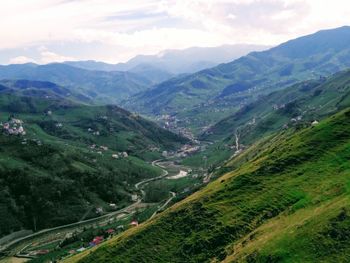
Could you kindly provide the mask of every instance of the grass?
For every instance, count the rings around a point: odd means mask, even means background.
[[[234,145],[232,144],[229,145],[223,142],[219,142],[211,145],[208,145],[206,149],[205,150],[188,157],[183,160],[182,159],[182,164],[192,167],[197,168],[207,169],[211,169],[220,165],[227,160],[233,155],[234,151],[235,150],[229,147]]]
[[[134,184],[142,179],[154,177],[160,175],[163,170],[153,166],[149,162],[159,158],[163,149],[174,149],[187,140],[160,128],[154,124],[115,106],[86,106],[59,99],[47,99],[31,97],[20,97],[3,93],[0,97],[0,122],[7,122],[12,115],[24,121],[25,136],[8,136],[1,131],[0,138],[0,216],[0,237],[22,228],[37,230],[78,221],[91,206],[97,207],[102,206],[106,212],[109,208],[108,203],[116,203],[119,208],[131,203],[130,194],[135,191]],[[111,154],[127,152],[129,156],[125,158],[114,159]],[[99,131],[100,135],[94,135],[92,131]],[[100,146],[107,146],[108,150],[100,149]],[[96,216],[94,211],[87,216]],[[59,122],[63,127],[56,127]],[[46,114],[49,110],[53,114]],[[96,145],[94,149],[90,147]]]
[[[350,155],[350,137],[348,131],[350,127],[350,109],[322,121],[319,125],[294,132],[286,131],[261,143],[256,144],[247,152],[248,156],[242,155],[228,163],[228,167],[237,167],[232,171],[226,174],[199,191],[137,228],[130,230],[99,247],[91,253],[87,252],[67,260],[67,262],[136,262],[140,261],[157,262],[216,262],[220,261],[237,262],[339,262],[349,260],[348,232],[350,228],[349,209]],[[248,162],[240,163],[243,158],[248,158]]]
[[[256,101],[249,104],[230,116],[222,120],[209,129],[207,132],[202,135],[202,139],[209,140],[221,140],[225,139],[233,141],[234,139],[233,133],[238,130],[241,144],[250,145],[259,139],[277,131],[282,129],[285,126],[290,126],[302,125],[306,123],[310,123],[314,120],[322,119],[343,109],[350,106],[350,84],[350,72],[347,70],[342,72],[337,73],[326,80],[311,80],[302,82],[262,97]],[[296,122],[291,120],[298,117],[302,118]],[[279,107],[279,109],[274,108],[273,106]]]

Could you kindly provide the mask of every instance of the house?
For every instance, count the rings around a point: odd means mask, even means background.
[[[138,226],[138,221],[137,220],[133,220],[130,224],[133,228],[134,227]]]
[[[312,123],[312,126],[315,126],[320,123],[316,120],[315,119]]]
[[[123,230],[124,229],[124,225],[119,225],[118,227],[117,225],[117,230]]]
[[[110,208],[116,209],[116,207],[117,207],[115,203],[111,203],[109,204]]]
[[[8,123],[4,123],[3,125],[3,129],[7,129],[6,130],[10,128],[10,124]]]
[[[86,248],[84,247],[82,247],[76,250],[78,252],[82,252],[86,250]]]
[[[112,154],[112,158],[117,159],[119,158],[119,155],[117,154]]]
[[[106,233],[110,235],[112,235],[116,232],[115,231],[114,229],[110,229],[106,230]]]
[[[93,246],[100,244],[103,240],[104,238],[101,236],[97,236],[89,243],[91,244],[95,245]]]
[[[23,124],[23,121],[19,119],[13,118],[11,119],[11,123],[15,124],[19,124],[19,125]]]

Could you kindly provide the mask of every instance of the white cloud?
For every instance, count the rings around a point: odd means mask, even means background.
[[[115,62],[127,59],[139,53],[149,54],[158,52],[163,49],[185,48],[192,46],[209,46],[238,43],[276,44],[301,35],[312,33],[320,29],[341,26],[348,23],[348,18],[350,14],[350,2],[345,0],[322,1],[316,0],[132,0],[86,0],[82,1],[42,0],[25,0],[21,1],[1,0],[0,5],[1,26],[0,31],[0,55],[10,49],[16,49],[20,50],[14,57],[22,57],[17,61],[28,59],[33,56],[22,53],[24,47],[38,51],[36,60],[42,63],[72,59],[94,59]],[[89,53],[81,54],[80,47],[89,46]],[[50,46],[50,50],[37,50],[42,46]],[[90,46],[96,46],[95,50]]]
[[[12,58],[9,60],[9,64],[20,64],[31,63],[29,62],[36,63],[34,62],[36,61],[31,58],[24,56],[20,56]]]
[[[41,63],[46,64],[54,62],[60,62],[76,60],[72,57],[70,57],[57,54],[53,52],[47,51],[42,51],[41,54]]]
[[[227,18],[232,19],[232,20],[236,19],[237,16],[231,13],[230,12],[227,16]]]

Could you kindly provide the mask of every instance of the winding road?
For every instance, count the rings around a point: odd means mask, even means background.
[[[167,176],[168,175],[168,171],[164,169],[166,168],[157,163],[162,160],[156,160],[152,162],[152,166],[158,167],[162,169],[162,175],[160,175],[160,176],[147,179],[146,179],[135,184],[135,187],[136,189],[141,191],[141,195],[142,195],[140,200],[142,200],[145,196],[146,192],[145,194],[144,190],[140,189],[140,186],[148,183],[152,181],[155,181],[163,178]]]
[[[176,193],[174,192],[169,192],[171,193],[171,197],[160,207],[157,209],[158,210],[154,212],[150,218],[151,219],[159,212],[163,209],[168,205],[171,200],[172,202],[172,199],[176,197]]]
[[[141,196],[138,196],[138,199],[132,204],[120,210],[111,212],[107,214],[95,218],[84,220],[77,222],[60,226],[42,230],[38,232],[13,240],[7,244],[0,247],[0,253],[5,253],[6,251],[10,251],[10,248],[21,242],[46,234],[48,234],[51,232],[63,229],[87,224],[88,223],[98,222],[109,217],[115,216],[123,213],[127,213],[133,210],[138,207],[144,198],[146,193],[141,189],[141,186],[150,182],[164,178],[168,175],[168,171],[161,165],[157,164],[160,160],[156,160],[152,162],[152,166],[156,166],[162,169],[162,175],[156,177],[143,180],[139,182],[134,185],[136,189],[141,191]],[[175,195],[175,193],[172,193],[173,196],[169,199],[167,201],[162,207],[157,210],[158,211],[166,206],[172,199]]]

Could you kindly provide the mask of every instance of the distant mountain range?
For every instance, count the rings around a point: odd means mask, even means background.
[[[194,47],[182,50],[165,50],[156,55],[138,55],[125,63],[111,64],[94,61],[69,61],[64,63],[73,66],[91,70],[118,71],[125,71],[137,73],[143,75],[152,72],[159,74],[158,79],[164,78],[168,75],[174,75],[188,73],[193,73],[202,70],[206,68],[213,67],[219,64],[231,61],[247,54],[253,51],[259,51],[267,49],[269,46],[244,44],[238,44],[234,45],[225,45],[217,47]]]
[[[245,54],[252,50],[267,48],[263,46],[249,45],[236,45],[232,46],[225,46],[213,48],[192,48],[184,50],[174,50],[164,51],[161,55],[153,56],[138,56],[126,63],[114,64],[92,61],[82,61],[59,63],[53,63],[45,65],[39,65],[32,63],[0,66],[0,79],[17,80],[26,81],[45,81],[53,83],[65,88],[71,94],[75,94],[76,98],[80,97],[83,103],[89,101],[95,104],[109,104],[118,103],[130,96],[143,91],[163,81],[167,80],[180,73],[190,73],[237,57]]]
[[[338,71],[350,67],[350,27],[346,26],[339,28],[320,31],[314,34],[298,38],[287,42],[266,51],[258,52],[253,52],[232,62],[208,69],[189,75],[174,78],[159,84],[153,88],[137,94],[123,103],[128,109],[151,115],[169,114],[177,116],[179,120],[178,124],[185,126],[188,122],[198,132],[227,116],[237,111],[243,106],[255,100],[260,96],[285,87],[303,80],[327,76]]]
[[[51,82],[45,81],[18,79],[20,80],[0,80],[0,94],[9,94],[26,97],[34,97],[50,99],[65,99],[77,102],[80,102],[92,104],[92,100],[88,97],[84,96],[69,89]]]
[[[98,104],[116,103],[131,95],[142,91],[148,88],[152,85],[152,81],[137,74],[128,72],[111,72],[87,70],[59,63],[55,63],[44,65],[30,64],[17,64],[5,66],[0,66],[0,79],[6,79],[40,81],[48,81],[64,87],[72,93],[80,94],[81,96],[90,100]]]

